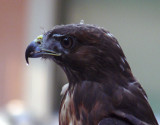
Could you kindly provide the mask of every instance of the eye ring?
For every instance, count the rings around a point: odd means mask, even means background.
[[[72,47],[73,43],[73,39],[70,37],[66,37],[61,40],[61,45],[64,47],[62,48],[68,49]]]

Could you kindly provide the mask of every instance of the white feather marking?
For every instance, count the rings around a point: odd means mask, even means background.
[[[65,83],[67,84],[63,85],[60,95],[62,95],[63,96],[66,92],[69,86],[69,83]]]
[[[120,65],[120,67],[124,72],[124,68],[123,65]]]
[[[118,48],[121,48],[119,44],[116,44]]]
[[[70,97],[68,92],[67,91],[66,95],[63,106],[61,111],[61,115],[64,116],[66,116],[67,113],[65,112],[67,112],[70,101],[71,98]]]
[[[64,103],[67,108],[70,101],[70,97],[68,93],[67,92],[66,97]]]
[[[112,37],[114,36],[112,34],[108,32],[107,35],[107,36]]]
[[[65,35],[57,34],[53,34],[53,37],[61,37]]]
[[[69,124],[70,125],[74,125],[72,123],[72,119]]]
[[[125,88],[123,88],[124,92],[132,94],[133,93],[129,90]]]
[[[138,82],[136,81],[132,82],[129,82],[129,84],[133,85]]]
[[[84,20],[82,20],[81,19],[80,24],[84,24]]]
[[[125,59],[124,61],[123,57],[121,57],[122,62],[125,64]]]

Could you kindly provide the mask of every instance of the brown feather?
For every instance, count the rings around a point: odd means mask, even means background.
[[[100,124],[103,125],[106,123],[116,125],[117,123],[127,125],[158,125],[157,121],[149,104],[147,100],[147,97],[145,92],[139,83],[135,78],[132,73],[131,69],[121,48],[118,42],[114,36],[107,31],[102,28],[96,26],[85,24],[71,24],[67,25],[63,25],[54,27],[54,29],[49,31],[45,33],[41,47],[61,54],[61,56],[54,56],[43,54],[42,57],[47,58],[53,59],[56,63],[60,65],[65,72],[69,81],[69,85],[62,100],[59,119],[60,125],[96,125]],[[62,43],[64,38],[69,38],[72,42],[70,48],[65,48]],[[28,53],[38,46],[34,44],[34,47],[28,47],[28,50],[26,52],[26,60],[28,56]],[[68,43],[71,41],[67,41]]]

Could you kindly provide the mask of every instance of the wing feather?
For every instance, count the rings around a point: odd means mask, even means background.
[[[109,117],[111,118],[106,118],[100,121],[98,125],[132,125],[132,124],[124,120],[122,120],[117,118],[113,118]]]

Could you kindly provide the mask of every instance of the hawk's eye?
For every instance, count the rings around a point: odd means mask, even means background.
[[[61,44],[64,48],[68,49],[72,47],[73,43],[73,39],[70,37],[66,37],[61,40]]]

